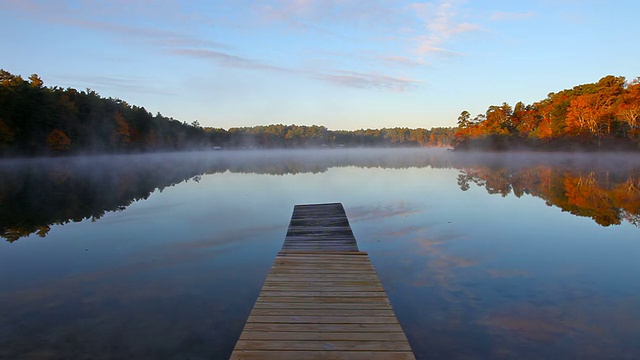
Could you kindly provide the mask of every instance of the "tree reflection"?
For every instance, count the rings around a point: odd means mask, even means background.
[[[146,198],[155,190],[176,184],[199,174],[201,170],[197,168],[179,167],[177,163],[168,162],[150,157],[144,161],[129,161],[123,157],[103,157],[92,159],[63,159],[28,161],[20,163],[15,162],[0,166],[0,200],[2,204],[0,208],[0,233],[2,237],[11,242],[33,234],[43,237],[47,235],[52,225],[58,225],[90,219],[94,221],[99,219],[106,213],[112,211],[121,211],[134,202]]]
[[[640,165],[636,159],[627,163],[589,157],[578,161],[574,155],[540,155],[508,158],[495,154],[473,155],[442,151],[412,149],[374,150],[285,151],[228,151],[205,153],[83,157],[0,161],[0,236],[11,242],[33,234],[44,238],[52,226],[87,220],[97,221],[108,212],[122,211],[135,201],[147,199],[153,192],[187,181],[200,182],[202,175],[229,172],[279,175],[324,172],[333,167],[390,168],[400,169],[433,167],[460,169],[456,184],[465,192],[473,185],[485,188],[488,193],[506,196],[512,193],[516,196],[530,195],[544,199],[547,203],[575,215],[589,217],[604,226],[628,222],[640,227]]]
[[[465,191],[469,189],[471,183],[486,189],[488,193],[506,196],[511,193],[518,197],[527,194],[544,199],[549,206],[555,206],[574,215],[592,218],[597,223],[603,226],[618,225],[625,221],[638,226],[640,222],[640,181],[637,174],[629,174],[621,178],[618,174],[614,174],[609,171],[598,172],[594,170],[590,171],[569,170],[558,167],[538,165],[533,167],[515,168],[501,168],[481,167],[461,169],[458,179],[458,184],[461,190]]]
[[[316,152],[276,151],[247,151],[207,152],[81,157],[0,161],[0,236],[11,242],[33,234],[45,237],[52,225],[59,225],[86,220],[96,221],[109,212],[124,210],[135,201],[147,199],[153,192],[186,181],[200,181],[201,175],[229,172],[279,175],[324,172],[333,167],[347,166],[401,168],[430,166],[431,157],[424,157],[424,152],[399,150],[384,152],[324,150]]]

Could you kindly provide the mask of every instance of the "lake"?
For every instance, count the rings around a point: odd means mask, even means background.
[[[0,275],[0,358],[5,359],[223,359],[229,356],[278,250],[283,242],[294,204],[342,202],[361,250],[368,252],[418,359],[539,359],[543,358],[640,359],[640,156],[615,154],[519,153],[460,153],[439,149],[328,149],[291,151],[227,151],[0,161]]]

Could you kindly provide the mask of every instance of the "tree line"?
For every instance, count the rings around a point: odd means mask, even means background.
[[[514,147],[569,150],[574,149],[599,149],[640,150],[640,78],[627,82],[625,77],[609,75],[602,78],[596,83],[583,84],[556,93],[552,92],[544,99],[529,105],[519,102],[513,107],[506,103],[489,106],[485,114],[479,114],[473,118],[467,110],[463,111],[458,118],[458,127],[455,133],[454,149],[479,149],[503,150]]]
[[[400,128],[374,130],[332,131],[323,126],[274,125],[225,129],[200,126],[197,120],[190,123],[163,116],[159,113],[153,115],[143,107],[132,105],[118,98],[104,98],[91,89],[80,91],[72,88],[46,87],[39,75],[33,74],[26,80],[19,76],[0,69],[0,156],[35,156],[55,154],[92,153],[122,153],[217,148],[264,148],[364,146],[447,146],[451,144],[454,132],[453,128],[416,129]]]
[[[143,107],[136,106],[119,99],[101,97],[94,90],[78,91],[72,88],[45,87],[38,74],[33,74],[27,80],[4,70],[0,70],[0,154],[30,156],[57,153],[94,153],[150,151],[160,149],[178,150],[197,145],[204,145],[208,140],[203,130],[196,126],[165,117],[158,113],[154,116]]]
[[[330,130],[323,126],[305,126],[276,124],[275,125],[248,127],[235,127],[228,130],[216,128],[204,128],[206,132],[212,136],[213,143],[222,146],[233,148],[288,148],[311,147],[361,147],[402,146],[446,147],[451,145],[454,133],[454,128],[433,128],[429,130],[422,128],[413,129],[405,128],[362,129],[353,131],[337,130]]]

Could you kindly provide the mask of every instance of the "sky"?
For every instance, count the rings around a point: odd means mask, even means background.
[[[273,124],[323,125],[333,130],[392,127],[427,128],[456,125],[457,118],[464,109],[473,114],[484,113],[489,106],[523,101],[526,105],[545,98],[547,94],[598,80],[607,75],[625,76],[628,81],[640,76],[639,0],[536,0],[469,1],[457,0],[425,1],[347,0],[193,0],[123,0],[101,1],[77,0],[0,0],[0,68],[25,78],[36,72],[47,85],[95,90],[104,97],[118,98],[156,113],[191,123],[196,120],[203,126],[224,128]]]

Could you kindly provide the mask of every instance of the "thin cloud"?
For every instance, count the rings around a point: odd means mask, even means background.
[[[435,54],[446,57],[452,57],[461,56],[462,54],[458,52],[452,51],[442,47],[438,46],[440,44],[444,42],[440,37],[436,36],[420,36],[415,39],[415,42],[418,44],[416,48],[416,53],[423,55]]]
[[[175,93],[167,91],[159,90],[159,88],[167,88],[165,87],[149,87],[148,84],[153,80],[142,78],[133,78],[110,76],[103,76],[66,74],[66,75],[58,77],[53,77],[52,79],[60,83],[69,83],[70,86],[76,88],[91,88],[114,89],[118,91],[126,91],[162,95],[175,95]]]
[[[127,26],[113,23],[93,21],[66,19],[66,23],[90,30],[101,31],[114,35],[123,36],[126,40],[132,37],[140,39],[154,45],[166,47],[183,46],[203,46],[229,50],[229,46],[215,41],[206,40],[174,32],[156,29],[135,27]]]
[[[377,60],[393,65],[398,65],[406,67],[415,68],[422,67],[426,67],[429,65],[425,61],[418,59],[414,59],[404,56],[397,56],[393,55],[387,56],[380,55],[376,57]]]
[[[423,28],[426,33],[415,38],[416,48],[417,53],[425,55],[435,53],[450,55],[456,55],[456,53],[445,48],[445,44],[453,37],[464,33],[476,31],[481,29],[478,25],[466,22],[461,22],[458,20],[457,1],[453,0],[444,1],[439,4],[429,3],[415,3],[408,6],[423,23]]]
[[[49,4],[25,0],[17,1],[11,0],[5,4],[0,4],[0,9],[4,8],[29,17],[35,17],[44,21],[77,27],[92,31],[106,33],[120,38],[124,40],[140,39],[153,45],[169,47],[174,46],[204,46],[228,50],[228,46],[220,42],[208,40],[177,32],[153,28],[129,26],[110,21],[104,21],[92,20],[91,18],[99,15],[98,10],[113,17],[119,17],[122,12],[121,7],[116,14],[113,6],[88,6],[73,8],[62,3],[55,6]],[[127,2],[128,7],[136,4],[134,2]],[[147,6],[146,2],[142,4],[137,6]]]
[[[169,54],[185,56],[201,59],[210,60],[222,66],[244,69],[276,71],[281,72],[298,72],[293,70],[271,65],[265,64],[255,60],[239,56],[229,54],[224,52],[205,49],[172,49],[167,51]]]
[[[350,71],[341,71],[333,74],[319,74],[318,78],[334,84],[357,88],[368,88],[401,92],[415,89],[422,81],[404,78],[398,78],[375,73],[362,73]]]
[[[527,12],[496,12],[491,15],[490,19],[496,21],[515,21],[522,20],[536,16],[537,14],[532,11]]]
[[[224,52],[202,49],[176,49],[167,51],[171,54],[186,56],[202,59],[210,60],[221,66],[243,69],[271,71],[293,74],[304,75],[331,83],[336,85],[355,88],[368,89],[388,90],[402,92],[415,89],[421,82],[418,80],[394,77],[377,73],[365,73],[350,71],[327,71],[303,70],[292,68],[281,67],[262,63],[256,60],[229,54]]]

